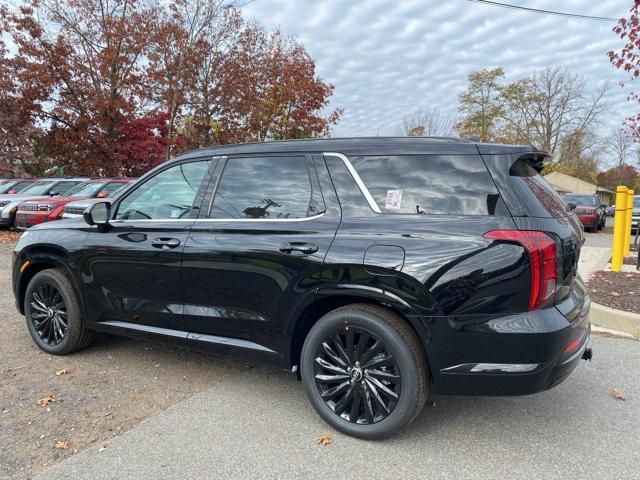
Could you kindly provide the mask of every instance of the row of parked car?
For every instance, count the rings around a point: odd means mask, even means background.
[[[86,208],[93,203],[112,196],[119,190],[135,179],[131,178],[97,178],[75,177],[50,177],[38,179],[25,178],[21,179],[0,179],[0,227],[9,228],[13,227],[23,230],[34,225],[63,218],[76,217],[82,215]]]

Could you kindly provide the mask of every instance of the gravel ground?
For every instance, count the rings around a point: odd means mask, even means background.
[[[245,363],[185,350],[108,335],[100,335],[93,346],[79,353],[64,357],[51,356],[39,350],[31,340],[22,317],[15,308],[10,282],[10,245],[2,244],[0,248],[0,311],[2,315],[2,334],[0,338],[0,447],[0,478],[30,478],[47,467],[93,445],[99,445],[176,403],[222,380],[238,375],[246,369]],[[36,402],[50,394],[56,399],[48,405],[40,407]],[[68,442],[68,448],[55,448],[55,441]],[[64,369],[68,372],[57,377],[54,373]]]

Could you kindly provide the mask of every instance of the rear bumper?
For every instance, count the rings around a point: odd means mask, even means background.
[[[460,343],[468,346],[463,350],[458,346],[457,354],[448,356],[449,365],[442,365],[433,373],[434,393],[442,395],[526,395],[550,389],[565,380],[576,367],[588,347],[591,328],[588,314],[591,303],[583,291],[559,305],[522,314],[488,320],[465,327],[449,337],[460,337]],[[580,302],[575,304],[576,297],[580,298]],[[450,362],[455,356],[457,361]],[[582,290],[582,282],[578,281]]]

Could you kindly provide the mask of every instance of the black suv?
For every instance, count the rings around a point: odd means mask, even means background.
[[[361,438],[382,438],[400,429],[417,416],[429,395],[521,395],[548,389],[566,379],[581,358],[589,357],[589,300],[576,269],[583,238],[579,222],[538,173],[547,155],[533,148],[428,138],[364,138],[296,141],[226,146],[190,152],[159,166],[109,202],[95,203],[78,219],[63,220],[33,227],[22,236],[14,252],[13,285],[18,307],[37,346],[52,354],[65,354],[88,345],[97,330],[178,343],[297,371],[314,409],[336,429]]]

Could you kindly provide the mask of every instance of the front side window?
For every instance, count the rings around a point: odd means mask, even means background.
[[[383,213],[445,215],[506,215],[507,211],[494,183],[481,158],[476,155],[391,155],[389,156],[354,156],[349,159],[373,196]]]
[[[115,220],[164,219],[175,219],[186,218],[191,210],[198,190],[209,168],[209,161],[196,161],[172,166],[152,177],[143,183],[120,202],[115,216]]]
[[[302,218],[318,214],[322,210],[312,199],[312,190],[305,157],[264,157],[262,158],[232,158],[228,159],[217,187],[210,216],[214,218],[245,219],[279,219]]]
[[[84,183],[76,186],[67,192],[65,196],[72,197],[83,197],[92,196],[95,192],[99,188],[104,184],[100,183],[92,182],[90,183]]]

